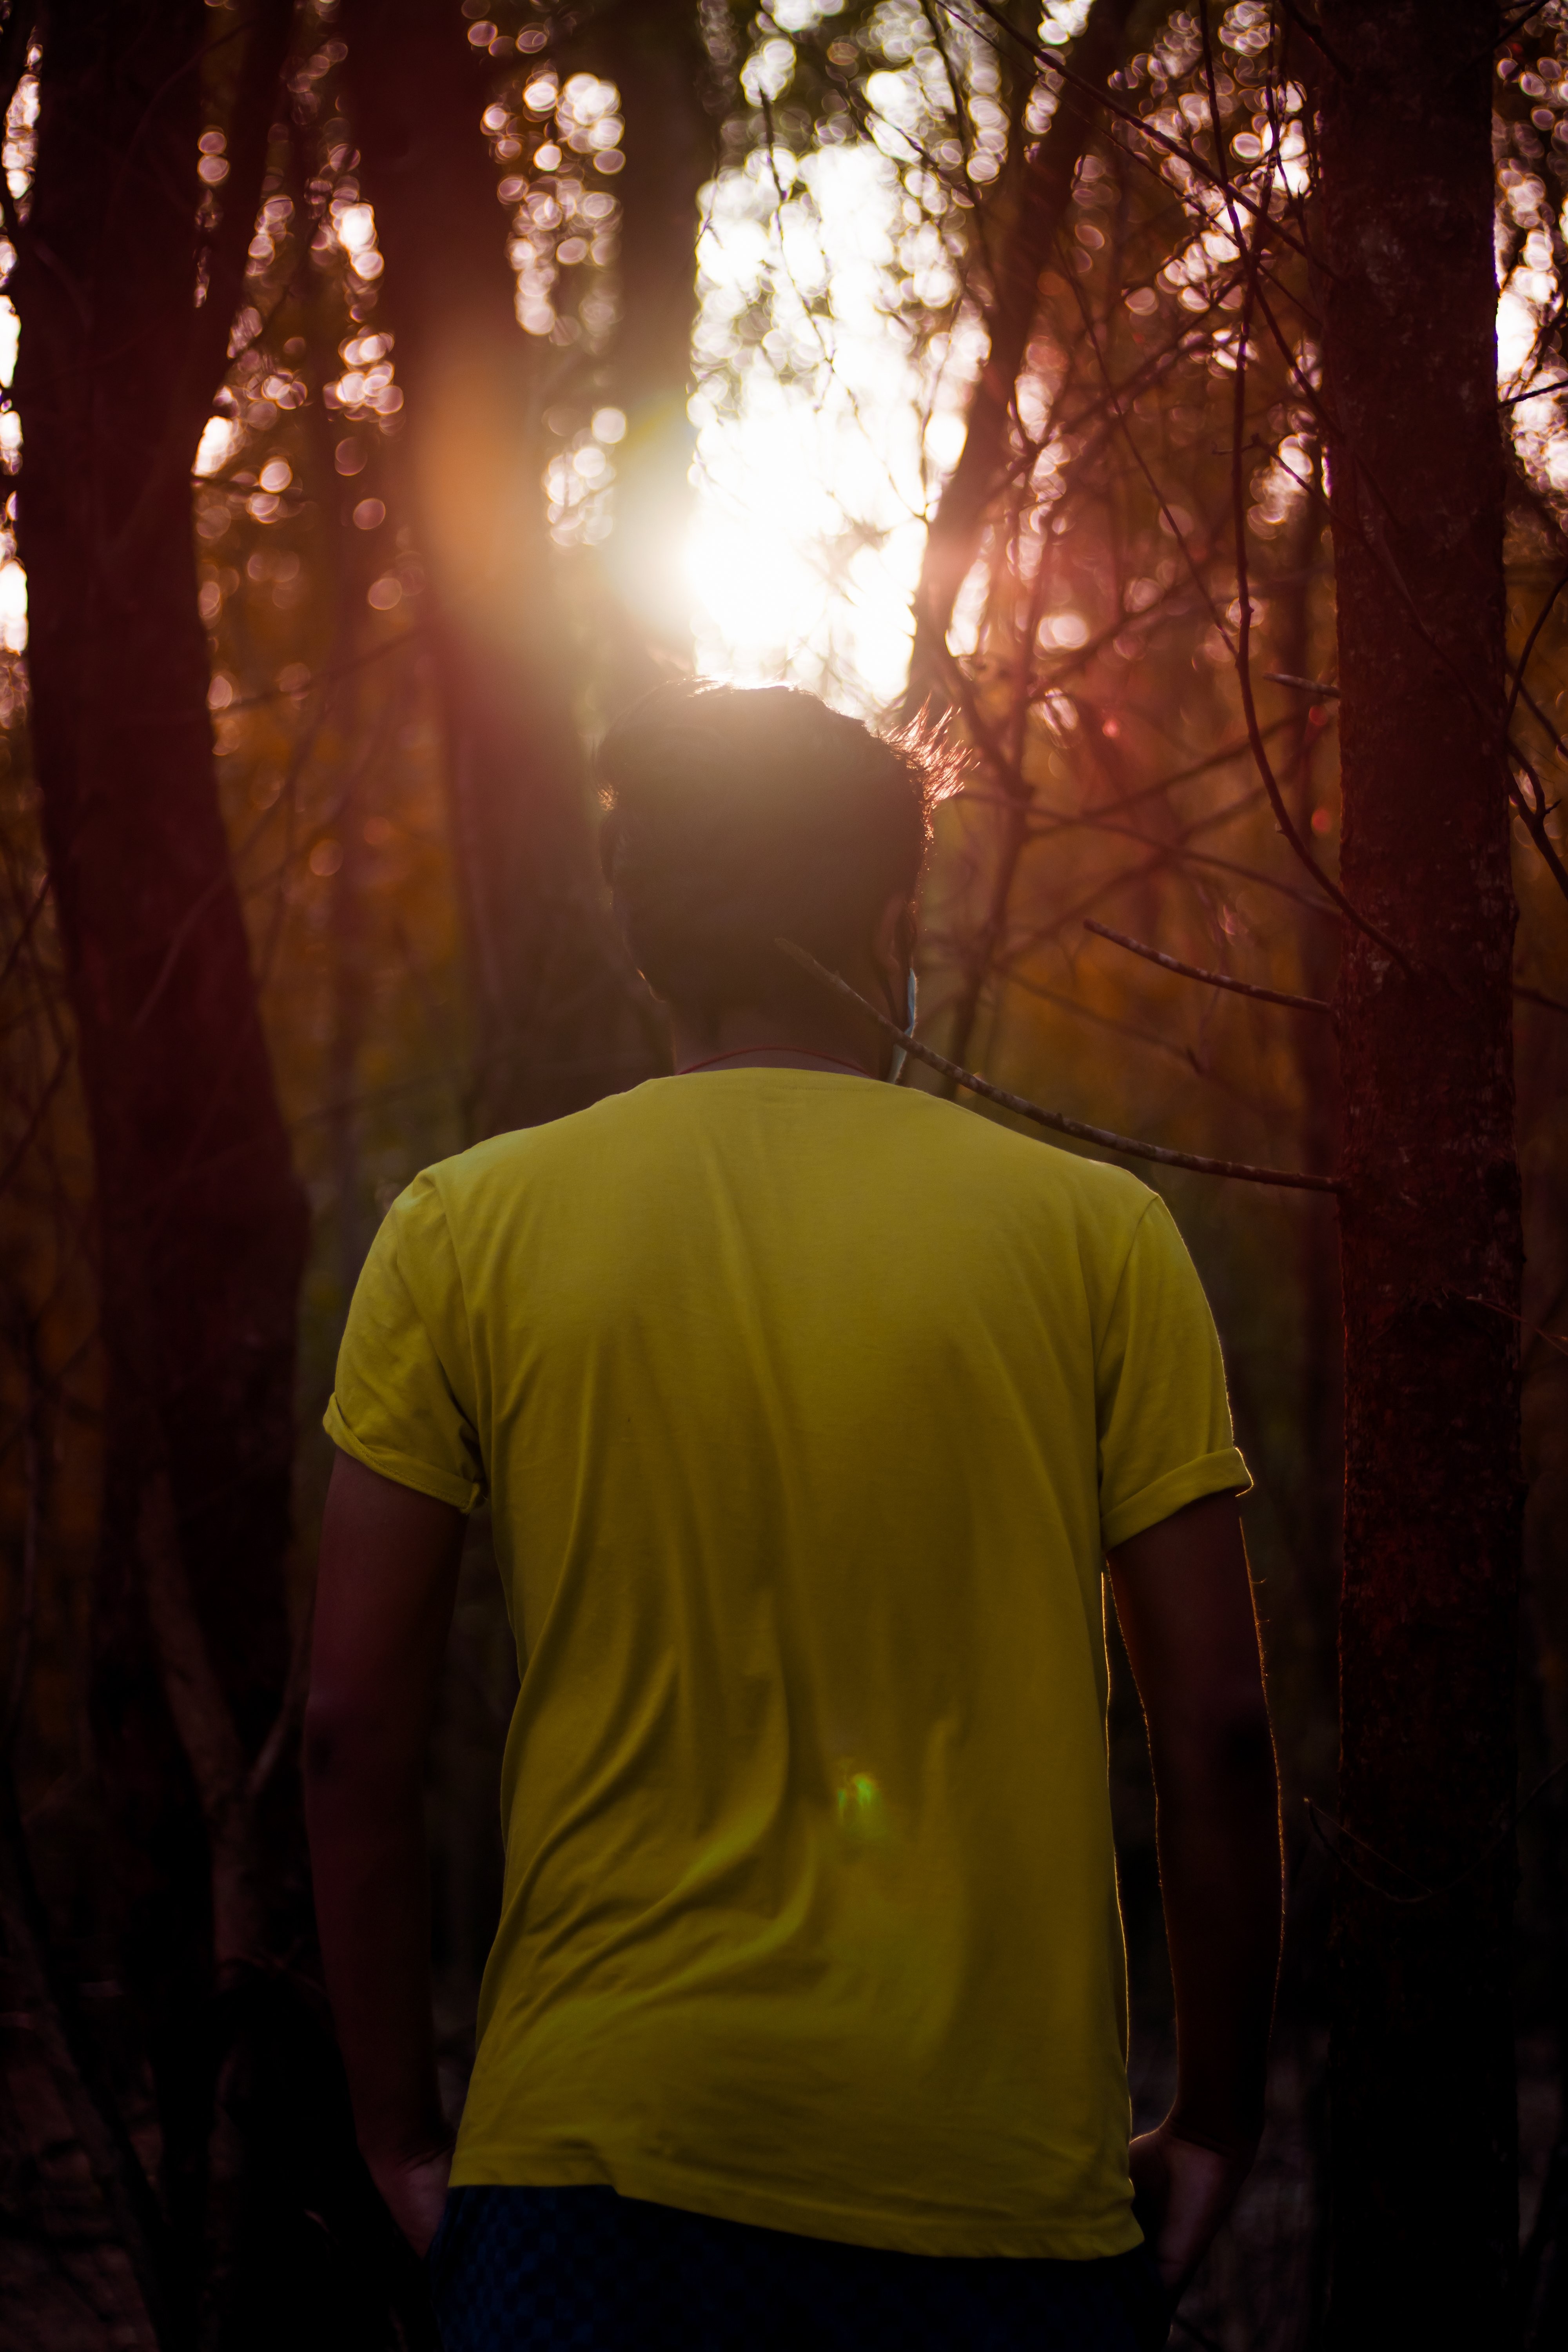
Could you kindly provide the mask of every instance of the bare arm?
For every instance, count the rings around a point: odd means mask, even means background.
[[[429,1954],[428,1871],[423,1807],[423,1763],[455,1593],[464,1521],[457,1509],[384,1479],[341,1453],[333,1467],[321,1539],[305,1738],[305,1793],[319,1933],[327,1984],[349,2083],[359,2143],[379,2190],[416,2251],[424,2252],[439,2220],[450,2160],[450,2137],[440,2108],[434,2055]]]
[[[1251,2166],[1262,2124],[1266,2056],[1280,1941],[1281,1872],[1278,1784],[1246,1555],[1236,1501],[1222,1496],[1197,1502],[1119,1547],[1109,1561],[1116,1610],[1147,1723],[1155,1788],[1163,1899],[1175,1999],[1178,2068],[1176,2100],[1165,2123],[1133,2144],[1132,2168],[1141,2210],[1164,2284],[1177,2292],[1197,2267]]]

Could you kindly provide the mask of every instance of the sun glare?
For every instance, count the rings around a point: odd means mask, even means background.
[[[700,669],[751,684],[778,678],[809,685],[858,709],[885,707],[902,689],[911,634],[910,613],[930,504],[958,445],[963,393],[975,358],[972,339],[937,337],[915,350],[892,314],[891,292],[901,269],[902,191],[892,162],[865,143],[795,157],[755,154],[705,192],[706,226],[699,250],[702,309],[696,339],[697,516],[689,549]],[[738,325],[766,299],[773,322],[760,342],[745,341]]]
[[[962,446],[964,395],[983,353],[983,334],[972,318],[917,349],[896,318],[903,192],[892,160],[863,142],[796,158],[783,150],[753,154],[704,192],[705,227],[699,248],[701,308],[696,340],[697,513],[688,547],[700,671],[749,684],[779,680],[808,685],[857,710],[886,709],[903,688],[912,634],[911,613],[928,516]],[[1568,483],[1568,436],[1556,401],[1519,392],[1533,379],[1553,392],[1560,372],[1544,368],[1539,342],[1552,293],[1539,179],[1505,168],[1504,194],[1530,235],[1498,303],[1499,367],[1517,441],[1557,484]],[[1082,618],[1067,613],[1047,619],[1047,637],[1069,647],[1085,641]],[[766,302],[773,322],[760,342],[744,338],[741,323]],[[953,638],[965,639],[973,598],[959,599]],[[1056,12],[1066,23],[1077,0],[1065,0]]]

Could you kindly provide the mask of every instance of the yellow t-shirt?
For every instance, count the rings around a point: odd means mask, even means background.
[[[633,2197],[790,2231],[931,2254],[1104,2256],[1132,2247],[1123,1968],[1107,1785],[1101,1571],[1104,1550],[1205,1494],[1244,1488],[1215,1331],[1197,1277],[1164,1205],[1129,1174],[1026,1139],[942,1100],[848,1076],[752,1068],[655,1080],[551,1125],[500,1137],[421,1174],[392,1208],[357,1286],[326,1424],[337,1444],[384,1476],[468,1510],[487,1489],[522,1681],[503,1767],[504,1900],[480,1998],[479,2051],[452,2174],[455,2184],[606,2183]]]

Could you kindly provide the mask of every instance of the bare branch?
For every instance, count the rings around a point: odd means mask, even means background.
[[[1563,379],[1507,396],[1500,400],[1499,408],[1509,408],[1521,404],[1531,399],[1543,396],[1568,389],[1568,379]]]
[[[60,1048],[55,1066],[30,1116],[23,1134],[0,1170],[0,1195],[8,1188],[36,1139],[48,1108],[64,1078],[71,1058],[71,1049],[68,1044]]]
[[[914,603],[916,632],[904,710],[913,717],[933,683],[932,647],[945,639],[956,597],[974,561],[986,507],[1005,469],[1008,426],[1016,415],[1017,382],[1038,304],[1038,283],[1070,201],[1074,177],[1099,116],[1088,89],[1101,91],[1121,47],[1130,0],[1097,0],[1072,49],[1081,71],[1063,95],[1045,135],[1024,162],[1016,207],[1004,242],[984,319],[988,353],[971,396],[963,447],[940,499],[929,530]]]
[[[1556,579],[1543,602],[1529,634],[1517,664],[1503,721],[1503,731],[1505,738],[1510,734],[1531,655],[1543,627],[1563,590],[1568,586],[1568,569]]]
[[[32,1659],[37,1600],[38,1559],[47,1453],[43,1441],[43,1394],[36,1325],[24,1302],[18,1301],[20,1349],[26,1374],[28,1400],[25,1423],[26,1500],[22,1539],[21,1571],[14,1645],[3,1723],[0,1727],[0,1758],[8,1770],[24,1718]]]
[[[1139,941],[1089,918],[1083,928],[1136,955],[1178,975],[1258,1001],[1296,1010],[1314,1013],[1333,1019],[1333,1007],[1324,1000],[1290,992],[1277,991],[1209,969],[1194,966]]]
[[[1063,79],[1122,121],[1152,144],[1185,164],[1196,175],[1216,189],[1225,188],[1226,182],[1196,151],[1167,136],[1107,89],[1095,89],[1067,64],[1060,52],[1038,41],[1010,22],[990,0],[970,0],[970,4]],[[1233,189],[1236,200],[1300,255],[1323,268],[1321,258],[1308,254],[1305,247],[1245,191]],[[954,0],[942,0],[948,12],[973,31],[980,29],[965,19]]]
[[[1568,1005],[1530,986],[1515,982],[1512,992],[1515,998],[1568,1016]]]
[[[189,417],[205,421],[214,394],[226,372],[231,327],[240,299],[266,165],[267,152],[293,19],[288,0],[258,0],[248,17],[227,131],[230,168],[220,223],[207,247],[210,269],[206,300],[193,319],[188,380]]]
[[[1336,1193],[1344,1189],[1337,1179],[1295,1171],[1280,1171],[1181,1152],[1074,1119],[1000,1087],[939,1054],[900,1028],[838,975],[830,971],[805,950],[781,937],[773,942],[800,966],[855,1004],[877,1026],[900,1042],[907,1052],[951,1081],[1037,1125],[1131,1156],[1211,1175],[1283,1188]]]
[[[1341,698],[1341,689],[1333,684],[1300,677],[1287,673],[1268,671],[1261,673],[1266,681],[1299,690],[1322,700],[1336,700]]]
[[[1568,873],[1547,830],[1547,820],[1550,811],[1542,786],[1532,764],[1518,745],[1510,740],[1507,747],[1529,780],[1534,797],[1531,801],[1521,789],[1518,776],[1510,775],[1510,795],[1536,848],[1564,896],[1568,898]]]
[[[1248,572],[1245,468],[1247,371],[1263,236],[1263,223],[1249,244],[1244,236],[1237,208],[1239,195],[1222,164],[1221,183],[1233,241],[1244,258],[1243,302],[1236,336],[1231,456],[1231,488],[1238,614],[1235,664],[1246,725],[1256,764],[1281,834],[1300,863],[1355,928],[1386,950],[1408,975],[1415,976],[1411,961],[1392,939],[1361,913],[1340,887],[1321,868],[1287,808],[1259,729],[1250,672],[1250,644],[1253,614]],[[1209,102],[1216,152],[1224,158],[1222,128],[1207,15],[1199,11]]]

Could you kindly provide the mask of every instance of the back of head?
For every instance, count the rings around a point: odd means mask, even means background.
[[[673,1004],[710,1011],[726,1003],[787,1003],[812,987],[773,944],[781,934],[800,943],[832,969],[866,942],[889,899],[913,900],[930,836],[931,805],[944,787],[942,754],[913,730],[885,740],[804,691],[782,688],[745,689],[699,682],[660,688],[615,720],[595,761],[607,806],[601,832],[601,861],[631,953],[655,992]]]

